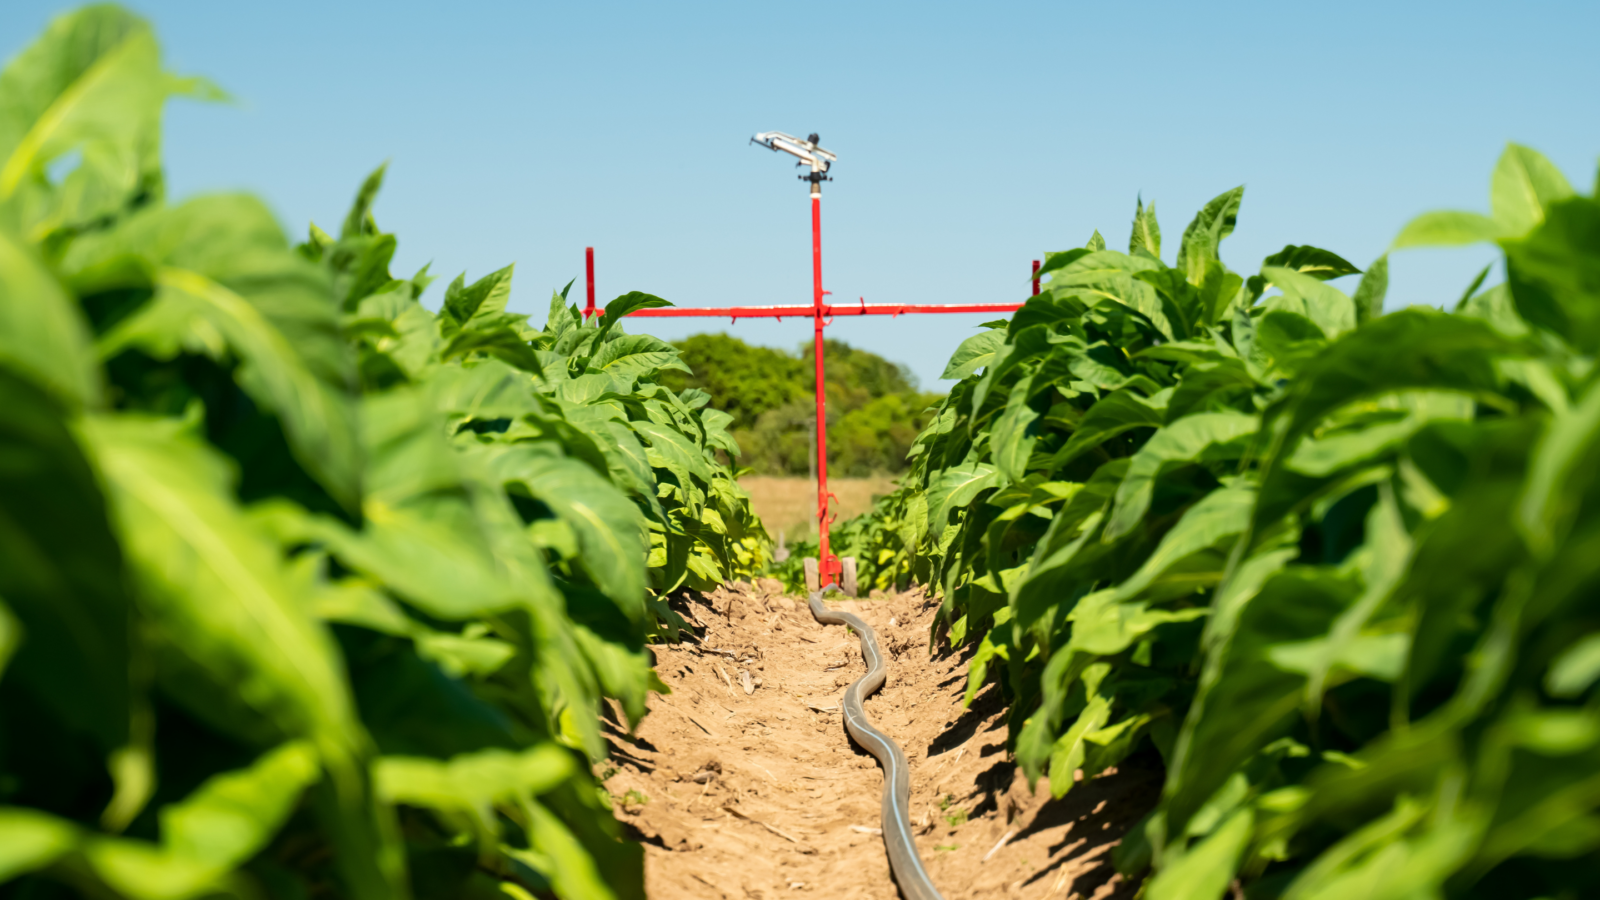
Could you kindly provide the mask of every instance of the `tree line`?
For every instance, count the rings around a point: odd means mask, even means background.
[[[663,373],[663,383],[675,392],[697,387],[711,395],[710,406],[734,416],[729,429],[742,451],[738,464],[762,475],[808,475],[812,470],[815,374],[814,347],[809,341],[793,353],[775,348],[755,346],[725,333],[695,335],[675,343],[693,374],[677,371]],[[828,461],[831,474],[857,476],[904,471],[908,450],[944,395],[922,391],[908,367],[839,341],[825,340],[825,381],[828,421]]]

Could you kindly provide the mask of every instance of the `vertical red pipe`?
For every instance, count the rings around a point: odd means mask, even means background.
[[[585,322],[595,315],[595,286],[594,263],[594,247],[586,247],[586,281],[587,299],[584,314]]]
[[[1041,264],[1039,260],[1032,261],[1032,269],[1034,276],[1032,283],[1032,295],[1037,296],[1040,292],[1040,280],[1038,274]]]
[[[812,183],[811,198],[813,257],[814,333],[816,420],[816,442],[819,534],[819,589],[834,583],[836,567],[830,549],[828,510],[826,430],[824,366],[824,315],[820,237],[820,184]]]

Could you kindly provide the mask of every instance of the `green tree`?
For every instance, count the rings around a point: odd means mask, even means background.
[[[711,395],[711,406],[733,416],[732,429],[750,429],[764,412],[806,399],[815,381],[799,359],[779,349],[751,345],[725,333],[693,335],[675,344],[692,373],[677,371],[669,372],[662,382],[671,390],[680,392],[688,388],[700,388]]]
[[[730,429],[744,453],[739,462],[759,474],[806,474],[810,471],[813,439],[815,367],[814,345],[806,342],[795,356],[773,348],[752,346],[726,333],[694,335],[676,344],[693,373],[664,372],[662,382],[675,391],[698,387],[711,395],[710,406],[734,416]],[[943,395],[919,392],[915,378],[905,366],[839,341],[825,340],[825,376],[828,407],[830,472],[853,476],[902,471],[913,440],[929,420],[929,411]]]

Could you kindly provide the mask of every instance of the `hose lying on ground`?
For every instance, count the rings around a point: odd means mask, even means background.
[[[815,619],[821,624],[843,624],[854,628],[860,635],[862,653],[868,667],[867,673],[847,687],[842,705],[844,720],[848,733],[884,766],[885,776],[881,813],[883,837],[893,874],[906,900],[943,900],[924,869],[913,840],[910,828],[908,761],[899,746],[870,723],[863,710],[863,700],[883,686],[886,676],[886,667],[873,629],[855,614],[829,609],[824,605],[821,592],[809,593],[809,607]]]

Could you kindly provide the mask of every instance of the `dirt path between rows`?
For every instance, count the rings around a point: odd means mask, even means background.
[[[612,728],[613,769],[606,781],[621,820],[645,841],[647,892],[651,900],[764,900],[793,895],[880,900],[899,898],[877,829],[882,784],[881,767],[844,732],[839,707],[844,688],[866,671],[855,638],[842,627],[816,624],[802,599],[784,595],[775,580],[733,585],[692,602],[688,610],[703,628],[699,643],[655,647],[658,673],[673,693],[650,698],[651,713],[632,738]],[[902,745],[910,760],[912,817],[925,867],[948,900],[971,898],[1130,898],[1136,890],[1111,868],[1109,852],[1124,831],[1154,804],[1160,784],[1154,772],[1134,767],[1101,775],[1053,802],[1043,782],[1033,794],[1005,749],[1005,714],[997,684],[986,685],[969,710],[962,707],[967,657],[947,651],[929,658],[928,637],[936,607],[918,590],[876,599],[835,604],[857,613],[876,629],[889,663],[888,683],[864,705],[869,718]]]

